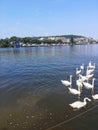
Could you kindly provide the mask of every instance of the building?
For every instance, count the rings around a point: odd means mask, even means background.
[[[14,47],[18,48],[21,47],[21,43],[18,41],[14,41],[13,43]]]

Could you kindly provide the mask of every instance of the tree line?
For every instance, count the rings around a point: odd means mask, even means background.
[[[13,47],[13,42],[20,42],[24,44],[29,44],[27,43],[32,44],[39,44],[44,43],[42,44],[46,43],[48,44],[57,43],[62,43],[62,40],[57,40],[57,41],[45,38],[43,40],[39,40],[39,38],[33,37],[34,38],[30,37],[26,37],[22,38],[14,36],[10,38],[0,39],[0,45],[1,49],[3,47]]]

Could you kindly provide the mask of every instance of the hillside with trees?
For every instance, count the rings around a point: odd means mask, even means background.
[[[65,38],[69,40],[68,43],[71,44],[69,43],[74,44],[75,44],[75,43],[74,39],[79,38],[85,38],[87,37],[76,35],[58,35],[60,36],[56,35],[58,36],[52,36],[44,37],[46,36],[40,37],[22,37],[24,38],[14,36],[10,38],[0,39],[0,48],[13,47],[14,47],[14,44],[12,43],[18,42],[23,44],[21,45],[25,44],[23,45],[29,45],[27,44],[31,45],[34,44],[38,45],[43,44],[51,44],[49,45],[54,44],[58,44],[59,43],[60,44],[65,43],[65,44],[68,42],[65,42],[59,38]],[[54,39],[49,39],[49,37],[54,37]],[[41,40],[39,39],[44,38]]]

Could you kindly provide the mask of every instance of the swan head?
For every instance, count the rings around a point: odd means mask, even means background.
[[[72,77],[72,75],[69,76]]]

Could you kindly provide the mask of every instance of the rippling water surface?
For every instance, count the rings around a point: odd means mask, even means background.
[[[83,112],[93,107],[98,104],[97,101],[92,100],[85,108],[75,111],[71,108],[70,108],[69,104],[77,100],[83,101],[84,97],[88,97],[92,99],[91,96],[91,90],[87,90],[84,88],[79,100],[77,96],[68,93],[68,88],[64,86],[61,82],[62,79],[66,79],[69,80],[69,75],[73,74],[73,83],[72,87],[76,88],[76,84],[75,81],[77,78],[75,74],[76,68],[80,66],[83,62],[85,66],[84,75],[87,66],[90,60],[96,63],[96,67],[94,75],[95,79],[96,77],[95,84],[95,93],[98,93],[98,44],[94,45],[80,45],[68,46],[70,45],[62,46],[42,47],[14,48],[0,49],[0,130],[23,130],[21,129],[30,130],[45,130],[61,122],[66,121]],[[51,129],[60,130],[89,130],[98,129],[98,122],[97,124],[98,116],[98,106],[90,111],[79,117],[69,122],[57,127]]]

